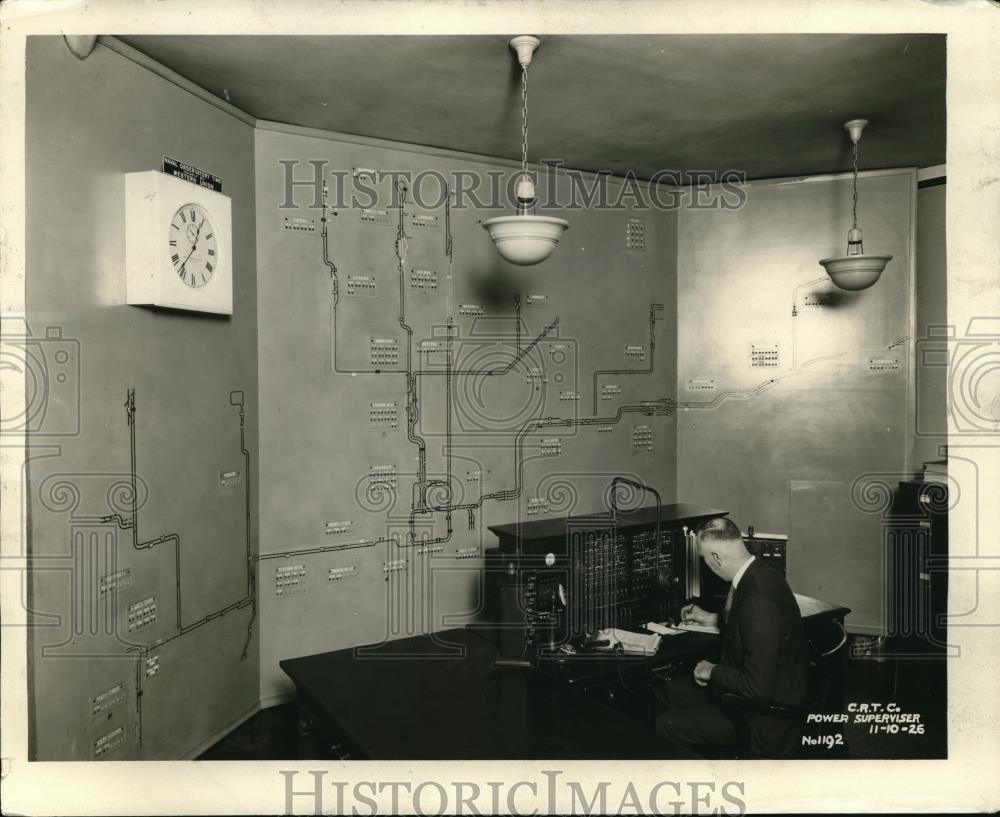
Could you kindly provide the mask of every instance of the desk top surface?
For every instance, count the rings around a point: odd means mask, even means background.
[[[659,736],[591,696],[586,695],[544,671],[520,668],[495,668],[496,646],[470,629],[456,629],[359,648],[352,648],[281,661],[280,667],[295,683],[299,694],[329,717],[372,759],[541,759],[692,758],[689,750]]]
[[[577,528],[582,529],[610,526],[613,516],[608,512],[594,514],[536,520],[489,526],[489,530],[498,536],[513,537],[523,541],[565,536],[567,529]],[[725,515],[726,511],[711,509],[687,503],[675,503],[661,505],[661,524],[673,523],[690,520],[694,524],[708,518]],[[615,522],[618,529],[656,524],[656,506],[648,506],[631,511],[620,511]]]

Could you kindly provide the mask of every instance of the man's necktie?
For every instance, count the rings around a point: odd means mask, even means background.
[[[723,615],[724,620],[727,620],[732,607],[735,591],[735,587],[731,585],[726,598]]]

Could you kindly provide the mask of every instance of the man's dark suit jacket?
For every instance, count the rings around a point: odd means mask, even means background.
[[[784,578],[757,558],[753,560],[739,581],[723,628],[719,663],[712,670],[710,684],[715,693],[731,692],[756,700],[792,705],[803,704],[807,687],[809,660],[801,615],[796,601]],[[792,754],[801,738],[801,724],[794,720],[743,711],[749,735],[751,752],[759,756],[783,756]]]

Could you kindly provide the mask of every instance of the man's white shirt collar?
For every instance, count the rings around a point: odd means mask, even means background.
[[[734,591],[738,585],[739,581],[748,568],[751,563],[755,558],[752,554],[744,563],[734,576],[731,583]]]

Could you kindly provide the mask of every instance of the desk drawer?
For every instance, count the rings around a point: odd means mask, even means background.
[[[641,672],[624,673],[618,678],[588,685],[586,691],[610,707],[645,726],[652,728],[655,719],[661,708],[659,696],[657,692],[669,679],[688,674],[692,671],[693,663],[689,658],[678,658],[651,667],[647,665]]]
[[[297,699],[298,709],[298,729],[299,759],[340,760],[367,759],[366,755],[353,743],[336,723],[326,716],[306,698],[300,694]]]

